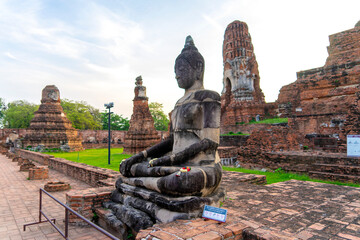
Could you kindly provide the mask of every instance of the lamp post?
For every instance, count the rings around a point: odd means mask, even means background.
[[[115,103],[111,102],[107,104],[105,104],[103,105],[107,108],[105,109],[109,109],[108,116],[108,165],[110,165],[110,152],[111,142],[111,138],[110,121],[110,117],[112,112],[109,110],[115,105],[113,104]]]

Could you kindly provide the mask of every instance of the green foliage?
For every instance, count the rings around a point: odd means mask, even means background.
[[[5,100],[2,98],[0,98],[0,127],[3,127],[3,122],[4,112],[6,109]]]
[[[306,144],[304,147],[303,145],[303,150],[308,150],[309,148]]]
[[[101,115],[98,109],[95,108],[89,105],[84,101],[75,101],[66,99],[62,99],[61,101],[61,105],[68,118],[72,123],[72,126],[77,129],[101,129]]]
[[[347,183],[336,181],[330,181],[315,179],[310,178],[308,175],[302,174],[298,174],[287,172],[280,168],[275,170],[274,172],[263,172],[258,170],[254,170],[241,168],[228,167],[224,166],[222,167],[224,171],[231,171],[247,173],[261,175],[265,175],[267,180],[267,184],[271,184],[274,183],[287,181],[293,179],[303,181],[308,181],[324,183],[339,185],[342,185],[356,187],[360,187],[360,184],[351,183]]]
[[[103,149],[89,149],[77,152],[45,152],[43,153],[51,155],[57,158],[62,158],[66,159],[70,161],[82,163],[93,166],[110,169],[119,172],[119,166],[122,160],[133,156],[129,154],[123,154],[123,148],[112,148],[111,151],[110,162],[112,163],[108,166],[108,148]]]
[[[2,122],[3,120],[3,126],[6,128],[27,128],[30,126],[30,122],[34,116],[34,112],[39,108],[39,105],[32,104],[24,100],[18,100],[16,101],[10,102],[7,106],[6,110],[2,110],[3,117]]]
[[[128,122],[130,122],[128,118],[121,116],[123,115],[118,115],[113,113],[111,115],[110,122],[110,126],[111,130],[121,130],[126,131],[129,129],[130,123]],[[101,123],[103,131],[108,129],[108,115],[106,111],[102,113],[101,114]]]
[[[153,102],[149,104],[149,109],[152,116],[154,120],[154,123],[156,130],[162,131],[166,131],[168,130],[169,120],[166,114],[164,113],[162,104],[155,102]]]

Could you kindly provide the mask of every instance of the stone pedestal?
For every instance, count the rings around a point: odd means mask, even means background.
[[[125,137],[124,148],[124,153],[136,153],[145,149],[161,141],[161,139],[154,126],[154,121],[149,110],[148,103],[148,98],[146,95],[146,87],[142,85],[142,79],[140,75],[136,80],[136,86],[134,91],[135,93],[135,97],[133,101],[133,113],[130,120],[130,126],[128,131]]]
[[[47,179],[49,178],[48,173],[48,167],[42,166],[38,166],[40,167],[34,167],[29,169],[29,180],[38,180]]]
[[[41,104],[38,110],[34,113],[34,117],[31,121],[29,130],[24,139],[24,146],[30,146],[35,147],[39,145],[42,145],[47,148],[60,148],[60,146],[68,146],[71,151],[75,151],[82,150],[82,140],[79,136],[77,130],[74,129],[70,121],[66,116],[60,104],[60,93],[57,87],[53,85],[48,85],[43,90]]]

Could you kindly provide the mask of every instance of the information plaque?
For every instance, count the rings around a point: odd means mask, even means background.
[[[360,157],[360,135],[347,135],[347,156],[356,157]]]
[[[227,214],[227,210],[211,206],[205,205],[202,217],[205,218],[215,220],[217,221],[224,222],[226,221]]]

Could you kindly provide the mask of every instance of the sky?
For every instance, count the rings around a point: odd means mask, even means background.
[[[247,23],[251,35],[260,75],[260,86],[268,103],[277,100],[280,88],[296,81],[296,72],[324,66],[327,56],[328,36],[343,31],[353,28],[360,19],[360,0],[354,0],[180,0],[163,1],[157,0],[70,0],[0,0],[0,98],[5,99],[6,103],[17,100],[25,100],[32,103],[40,104],[42,89],[47,85],[55,85],[60,89],[60,97],[76,101],[83,101],[103,111],[105,103],[114,102],[113,112],[131,118],[133,105],[135,78],[141,74],[150,102],[157,102],[163,104],[165,113],[171,112],[177,100],[185,93],[177,85],[174,72],[174,61],[183,48],[186,36],[191,35],[199,51],[205,59],[205,69],[204,82],[205,88],[221,93],[223,86],[222,44],[226,26],[234,20],[239,20]]]

